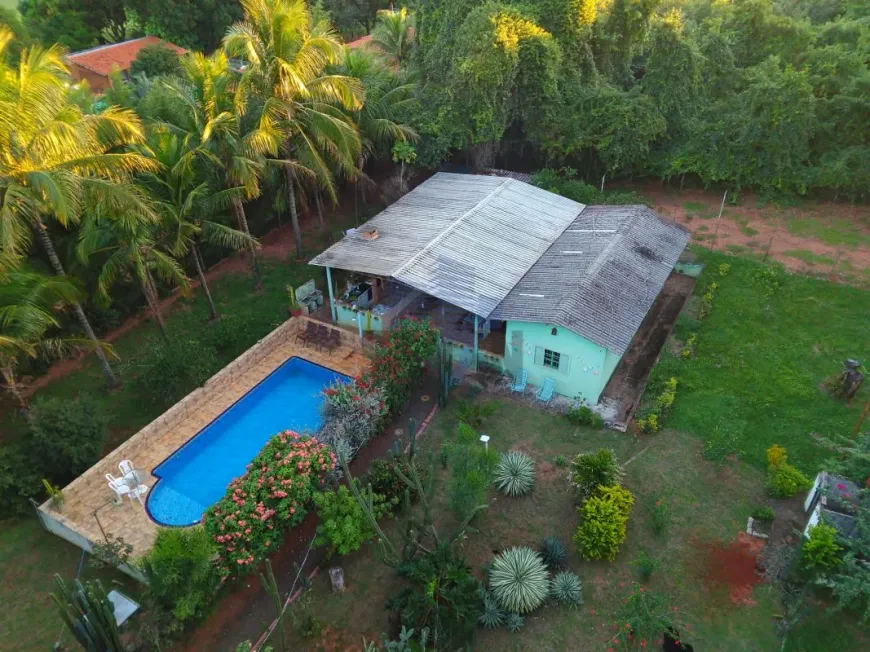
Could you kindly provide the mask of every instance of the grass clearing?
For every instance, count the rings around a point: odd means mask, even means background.
[[[500,409],[483,426],[499,451],[521,450],[536,459],[536,488],[530,496],[512,499],[490,490],[491,507],[478,517],[460,546],[472,569],[482,578],[483,568],[497,551],[519,544],[536,548],[543,537],[555,533],[568,549],[567,567],[583,581],[584,605],[572,610],[549,603],[526,618],[525,628],[516,635],[502,629],[492,631],[478,628],[474,649],[523,651],[606,650],[613,635],[613,615],[639,575],[632,562],[643,549],[662,562],[650,581],[649,588],[667,594],[692,623],[694,648],[707,651],[768,650],[779,648],[772,621],[779,608],[777,593],[768,585],[755,587],[752,606],[737,606],[703,581],[705,569],[699,562],[699,542],[730,542],[743,527],[754,506],[763,500],[763,473],[748,465],[739,464],[718,468],[702,458],[700,441],[672,430],[641,439],[628,434],[575,428],[563,418],[505,399],[495,399]],[[567,490],[567,468],[551,464],[556,454],[571,459],[576,453],[604,446],[613,448],[622,462],[631,459],[624,483],[636,497],[626,541],[615,562],[584,562],[577,555],[571,538],[578,521],[571,494]],[[392,570],[378,561],[373,545],[329,564],[343,567],[347,590],[342,596],[332,595],[325,572],[318,575],[308,596],[310,613],[323,624],[323,633],[313,638],[291,637],[291,649],[340,649],[359,644],[362,637],[375,641],[391,627],[385,602],[405,586]],[[447,513],[446,472],[436,463],[440,442],[451,435],[456,423],[454,402],[438,415],[420,442],[423,460],[428,450],[436,453],[433,504],[441,534],[448,534],[455,522]],[[650,509],[657,499],[667,503],[671,524],[662,535],[653,535]],[[862,649],[862,639],[840,615],[841,626],[854,637],[838,649],[844,652]],[[807,641],[820,636],[809,623],[806,629]]]
[[[791,250],[784,252],[785,255],[799,260],[809,265],[825,265],[830,266],[836,263],[834,259],[824,255],[815,253],[809,250],[801,249],[799,250]]]
[[[853,248],[866,247],[870,246],[870,238],[864,225],[854,219],[842,218],[828,218],[823,220],[816,217],[797,217],[793,215],[787,217],[785,221],[787,231],[793,235],[817,239],[831,246]]]
[[[696,287],[696,295],[702,294],[713,280],[719,284],[711,313],[701,324],[692,318],[692,308],[678,319],[673,335],[683,342],[691,332],[697,332],[695,357],[685,361],[665,348],[648,384],[649,395],[655,395],[666,378],[674,376],[679,379],[678,395],[666,425],[706,440],[729,445],[746,461],[763,468],[765,449],[774,443],[787,447],[790,460],[809,473],[817,470],[827,455],[809,435],[814,432],[828,436],[850,433],[870,390],[865,386],[851,406],[830,397],[821,386],[825,380],[840,372],[845,358],[870,359],[870,342],[866,337],[866,316],[870,310],[870,294],[865,290],[798,275],[789,275],[776,266],[781,287],[773,292],[755,275],[766,266],[751,260],[695,248],[699,260],[708,264]],[[731,271],[725,278],[718,275],[719,263],[730,263]]]

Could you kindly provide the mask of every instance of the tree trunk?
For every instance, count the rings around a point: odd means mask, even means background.
[[[159,328],[164,339],[169,342],[168,335],[162,313],[160,309],[159,298],[153,279],[149,271],[145,269],[145,277],[142,282],[142,288],[153,317]]]
[[[82,329],[94,345],[94,352],[97,356],[108,385],[112,387],[117,387],[119,383],[105,353],[88,320],[80,303],[76,302],[73,305],[75,315]],[[33,226],[48,256],[53,269],[58,276],[65,276],[65,272],[54,247],[49,237],[45,226],[42,222],[37,220]]]
[[[285,182],[287,189],[287,199],[291,215],[291,221],[293,229],[296,249],[296,259],[302,259],[302,239],[296,206],[295,179],[291,168],[284,166]],[[289,143],[286,147],[289,157]]]
[[[33,425],[33,417],[28,403],[22,395],[16,382],[14,374],[11,368],[4,366],[1,370],[7,389],[19,405],[22,414],[25,418],[29,425]]]
[[[199,256],[198,245],[195,243],[192,248],[193,259],[200,284],[207,301],[209,310],[209,321],[219,320],[220,318],[215,305],[207,283],[206,277],[203,270],[203,266]]]
[[[251,239],[251,236],[247,221],[243,204],[239,197],[232,197],[232,208],[240,229]],[[262,289],[261,275],[253,241],[251,240],[249,246],[250,261],[251,267],[254,277],[254,285],[256,291]]]
[[[322,201],[319,190],[315,190],[315,199],[317,211],[318,218],[321,228],[325,228],[326,224],[325,219],[323,214]]]

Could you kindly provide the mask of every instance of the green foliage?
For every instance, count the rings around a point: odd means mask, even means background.
[[[535,610],[543,603],[549,592],[549,582],[547,568],[540,554],[530,548],[515,547],[502,552],[494,558],[489,574],[490,589],[499,603],[506,611],[524,614]]]
[[[533,184],[544,189],[564,196],[575,201],[588,205],[599,204],[633,204],[642,203],[639,196],[632,191],[606,189],[603,193],[597,187],[576,179],[576,169],[564,167],[559,169],[545,168],[535,173],[532,177]]]
[[[92,466],[102,455],[106,437],[106,420],[96,400],[88,394],[82,394],[73,400],[56,398],[38,401],[32,406],[33,424],[33,442],[36,448],[33,462],[43,466],[44,474],[56,482],[67,482]]]
[[[799,469],[787,463],[783,463],[775,467],[771,467],[768,473],[767,487],[772,496],[779,498],[790,498],[803,491],[807,490],[811,487],[812,483]]]
[[[753,511],[751,515],[757,521],[764,523],[772,523],[775,519],[775,513],[772,507],[768,506],[758,506]]]
[[[659,536],[665,533],[670,525],[671,517],[669,506],[665,500],[661,498],[656,498],[650,509],[650,515],[652,528],[654,533]]]
[[[582,590],[582,585],[580,579],[576,574],[564,571],[555,574],[551,582],[551,586],[550,591],[552,596],[564,606],[575,607],[583,603]]]
[[[171,613],[181,626],[190,621],[201,618],[214,598],[219,578],[212,561],[216,550],[211,538],[201,526],[185,528],[158,528],[154,544],[146,556],[141,559],[140,565],[148,581],[147,594],[157,605]]]
[[[456,403],[456,414],[459,421],[467,424],[473,428],[480,429],[488,418],[492,416],[496,411],[498,407],[496,403],[491,401],[481,402],[459,399]]]
[[[578,510],[582,519],[575,533],[574,540],[579,552],[584,559],[590,560],[597,559],[614,560],[626,535],[626,526],[634,498],[629,490],[616,486],[601,486]]]
[[[643,417],[635,419],[635,424],[640,432],[649,433],[657,432],[660,428],[663,420],[666,415],[675,401],[678,382],[674,376],[666,380],[663,384],[660,392],[651,399],[644,407],[642,411]],[[647,393],[651,389],[648,384]]]
[[[122,641],[118,626],[114,616],[114,608],[108,598],[107,593],[99,580],[83,583],[76,579],[69,589],[59,575],[55,575],[57,587],[51,596],[66,627],[85,650],[105,650],[105,652],[124,652],[126,647]]]
[[[801,550],[801,558],[802,564],[805,568],[816,571],[828,571],[841,563],[841,553],[844,549],[837,542],[837,531],[834,527],[821,523],[810,528],[808,536],[804,541]]]
[[[169,341],[153,339],[144,345],[142,355],[127,365],[126,375],[132,376],[131,382],[143,399],[163,407],[169,407],[194,389],[203,385],[219,368],[218,358],[214,349],[195,339],[178,337]]]
[[[372,461],[365,479],[365,483],[371,488],[374,493],[383,496],[386,505],[394,510],[400,507],[404,498],[406,490],[408,490],[412,501],[417,498],[416,491],[409,488],[399,475],[400,472],[406,477],[410,478],[410,462],[405,458],[398,458],[392,457],[387,459],[377,459]],[[425,473],[414,460],[414,463],[423,483],[425,481]]]
[[[460,521],[470,515],[476,507],[486,503],[488,490],[492,482],[499,460],[499,454],[493,449],[487,450],[479,441],[478,433],[469,425],[460,423],[450,446],[450,477],[447,490],[448,500],[451,509]]]
[[[182,72],[178,54],[173,50],[162,44],[158,43],[141,49],[132,63],[129,70],[130,75],[142,74],[150,78],[161,76],[176,75]]]
[[[686,627],[687,615],[679,610],[667,596],[647,590],[642,586],[635,586],[620,607],[614,618],[614,627],[616,631],[614,642],[624,649],[632,649],[637,642],[642,646],[651,646],[662,637],[663,632],[676,631],[680,632],[680,640],[685,643],[690,636],[691,626]]]
[[[574,457],[571,463],[571,467],[569,476],[571,484],[580,500],[585,500],[594,494],[601,485],[607,486],[618,485],[623,477],[624,473],[618,462],[615,454],[612,450],[601,448],[594,452],[581,453]]]
[[[26,28],[36,40],[47,45],[59,43],[73,51],[86,49],[98,44],[101,39],[101,29],[110,26],[108,20],[119,21],[122,26],[125,19],[122,3],[111,0],[100,0],[89,3],[82,3],[71,0],[21,0],[19,7]]]
[[[563,467],[567,465],[567,460],[565,456],[561,454],[557,454],[553,459],[554,464],[559,467]]]
[[[329,546],[329,554],[346,555],[359,549],[364,542],[370,540],[375,534],[361,507],[345,485],[341,485],[334,491],[315,493],[314,500],[321,523],[317,526],[316,546]],[[390,502],[382,495],[373,492],[366,494],[371,500],[375,518],[378,519],[390,513],[398,501],[397,497]]]
[[[535,464],[531,457],[518,451],[512,451],[502,454],[496,470],[494,479],[496,487],[506,495],[515,497],[527,495],[533,489],[535,480]]]
[[[508,630],[513,633],[517,633],[522,630],[525,623],[524,617],[518,613],[508,613],[506,620],[505,625]]]
[[[38,469],[34,468],[33,459],[28,446],[20,442],[0,447],[0,517],[7,517],[29,513],[32,509],[27,499],[39,496],[43,489],[42,476]]]
[[[554,572],[560,568],[566,557],[566,550],[560,539],[554,535],[550,535],[543,539],[539,547],[539,551],[544,562],[550,571]]]
[[[227,315],[214,323],[207,326],[203,339],[208,346],[213,347],[221,357],[236,358],[251,345],[250,326],[245,319],[235,315]]]
[[[93,542],[89,566],[99,569],[106,568],[117,568],[129,562],[133,548],[131,544],[126,543],[123,537],[116,537],[109,533],[105,540]]]
[[[399,569],[400,575],[412,585],[388,600],[388,609],[398,615],[402,626],[412,629],[428,628],[432,633],[431,638],[438,641],[439,648],[443,650],[454,650],[464,646],[470,646],[475,632],[475,627],[483,606],[483,587],[474,577],[464,559],[457,557],[451,550],[449,545],[441,543],[431,554],[401,565]]]
[[[653,574],[661,565],[661,559],[657,557],[652,557],[646,549],[641,549],[638,555],[632,562],[633,565],[637,567],[642,582],[647,583]]]
[[[217,48],[221,39],[232,24],[242,18],[242,9],[238,2],[231,0],[126,0],[126,6],[136,12],[145,33],[157,35],[166,40],[187,48],[210,52]]]
[[[488,629],[496,629],[504,624],[507,615],[493,595],[489,592],[485,592],[483,600],[483,609],[478,617],[478,622]]]

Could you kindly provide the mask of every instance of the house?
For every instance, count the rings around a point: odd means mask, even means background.
[[[807,523],[804,530],[804,535],[808,537],[810,528],[821,522],[834,527],[845,540],[853,539],[857,534],[857,520],[855,516],[859,503],[859,494],[860,490],[857,484],[846,478],[821,471],[817,476],[804,502],[804,510],[807,517]]]
[[[454,360],[475,369],[482,365],[513,374],[525,368],[529,384],[540,385],[547,376],[555,381],[556,393],[595,404],[690,239],[686,229],[668,222],[645,206],[586,206],[508,176],[443,173],[436,174],[311,261],[326,268],[332,322],[360,331],[384,331],[397,319],[406,316],[430,317],[453,348]],[[348,281],[340,292],[333,287],[332,270],[343,270]]]
[[[186,49],[168,42],[163,41],[155,36],[148,36],[117,43],[105,45],[69,54],[66,58],[71,77],[75,82],[86,80],[93,91],[104,91],[110,86],[109,74],[113,68],[118,68],[122,73],[126,73],[142,49],[148,46],[160,44],[176,52],[180,56],[187,53]]]

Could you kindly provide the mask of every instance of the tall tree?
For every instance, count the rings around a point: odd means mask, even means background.
[[[399,10],[383,10],[378,12],[376,25],[372,34],[373,38],[372,43],[376,45],[391,62],[398,67],[404,66],[410,58],[414,35],[414,22],[413,17],[404,7]]]
[[[23,358],[37,358],[54,359],[78,350],[89,348],[95,344],[88,339],[72,337],[52,336],[51,332],[59,327],[56,311],[81,300],[81,293],[69,279],[61,276],[49,277],[24,269],[20,269],[4,275],[0,282],[0,371],[7,390],[17,402],[28,421],[32,419],[28,403],[20,391],[17,380],[16,368]],[[96,344],[110,353],[111,349],[101,343]]]
[[[138,118],[130,111],[110,107],[98,115],[88,115],[68,102],[68,74],[59,48],[34,48],[23,51],[18,69],[0,64],[0,252],[0,264],[9,264],[11,258],[25,255],[35,232],[56,275],[64,277],[64,269],[50,236],[46,220],[66,229],[78,223],[87,207],[98,205],[117,214],[124,213],[131,219],[151,220],[155,215],[128,183],[135,173],[153,168],[153,163],[128,147],[142,142],[144,134]],[[73,309],[82,330],[93,343],[107,381],[113,386],[117,380],[80,303],[74,302]],[[8,30],[0,27],[0,59],[11,38]]]
[[[237,0],[125,0],[128,6],[135,11],[141,21],[143,30],[147,33],[159,36],[163,39],[190,49],[210,52],[219,46],[221,38],[230,25],[241,18],[241,8]]]
[[[46,45],[59,43],[74,51],[88,48],[101,43],[111,43],[124,40],[126,33],[126,19],[125,0],[21,0],[19,7],[25,23],[35,38]]]
[[[285,184],[298,257],[302,257],[302,240],[296,205],[296,185],[299,177],[313,179],[336,202],[336,195],[332,169],[337,169],[347,176],[353,176],[360,149],[360,140],[355,128],[342,110],[356,110],[363,105],[364,94],[358,81],[342,75],[327,74],[327,67],[340,63],[345,50],[330,25],[322,21],[313,23],[305,0],[242,0],[246,19],[230,28],[225,39],[225,49],[229,55],[242,57],[247,63],[241,82],[241,89],[249,97],[263,102],[259,128],[269,133],[277,127],[283,134],[282,152]]]

